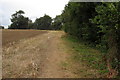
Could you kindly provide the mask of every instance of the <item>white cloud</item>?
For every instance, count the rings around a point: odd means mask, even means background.
[[[40,17],[44,15],[44,14],[48,14],[49,15],[53,18],[57,15],[61,14],[61,12],[64,8],[65,4],[67,4],[69,0],[0,0],[0,20],[1,18],[0,23],[5,26],[6,26],[10,24],[10,16],[14,13],[16,12],[14,11],[23,10],[25,12],[25,16],[26,16],[32,19],[32,20],[36,20],[35,19]]]

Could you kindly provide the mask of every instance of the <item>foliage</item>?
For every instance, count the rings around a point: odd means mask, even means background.
[[[101,33],[97,33],[97,31],[100,29],[94,24],[90,23],[89,19],[94,17],[96,15],[95,8],[96,4],[94,3],[68,3],[70,4],[66,5],[65,10],[64,10],[62,15],[63,17],[64,26],[63,24],[64,28],[64,29],[67,33],[77,36],[79,38],[81,38],[85,40],[89,41],[93,43],[98,43],[99,40],[98,35],[101,35]]]
[[[108,56],[108,61],[111,63],[113,68],[117,68],[120,73],[120,63],[119,65],[120,60],[119,57],[120,59],[119,53],[120,55],[119,51],[119,47],[117,46],[120,46],[119,43],[118,38],[119,40],[119,34],[116,32],[120,31],[119,28],[120,26],[118,26],[120,21],[119,18],[120,18],[120,14],[119,7],[118,7],[120,4],[120,3],[102,3],[102,5],[96,7],[96,11],[98,14],[93,20],[94,23],[99,24],[99,26],[102,32],[107,33],[104,35],[105,37],[108,48],[108,53],[107,58]]]
[[[0,29],[4,29],[4,26],[0,26]]]
[[[52,29],[50,28],[51,26],[52,18],[49,16],[45,14],[44,16],[36,19],[34,23],[34,27],[36,27],[36,29],[47,30]]]
[[[112,68],[119,70],[117,71],[120,72],[120,50],[119,52],[120,46],[120,12],[119,6],[120,8],[120,2],[112,3],[107,3],[103,2],[99,3],[75,3],[69,2],[65,7],[62,14],[61,14],[63,21],[63,28],[65,32],[71,35],[76,36],[79,40],[83,40],[94,46],[101,48],[107,51],[107,54],[104,54],[107,60],[106,59],[106,64],[110,63],[112,65],[111,69]]]
[[[25,17],[21,14],[24,14],[24,11],[20,10],[18,11],[16,11],[16,13],[12,15],[12,19],[11,20],[12,24],[10,25],[9,29],[27,29],[28,28],[28,24],[29,18],[27,17]]]
[[[68,42],[68,43],[70,47],[70,49],[71,47],[73,52],[74,50],[74,53],[72,57],[72,60],[74,60],[79,63],[80,61],[80,63],[83,62],[82,64],[88,65],[87,66],[92,68],[97,69],[97,70],[99,73],[100,74],[105,75],[105,73],[108,73],[107,67],[106,66],[105,61],[102,60],[102,54],[103,54],[105,53],[101,53],[99,50],[92,47],[89,47],[91,46],[84,44],[87,42],[81,41],[77,38],[77,37],[69,35],[67,35],[61,38],[63,39]]]
[[[44,16],[36,19],[35,22],[31,22],[33,21],[31,20],[27,17],[24,17],[23,14],[25,14],[24,11],[20,10],[19,11],[15,11],[17,12],[13,14],[11,20],[12,24],[10,25],[8,29],[33,29],[48,30],[60,30],[62,25],[62,22],[61,15],[57,16],[53,19],[48,15],[45,14]]]
[[[56,16],[53,20],[53,22],[51,28],[54,30],[61,30],[62,24],[62,20],[61,15]]]

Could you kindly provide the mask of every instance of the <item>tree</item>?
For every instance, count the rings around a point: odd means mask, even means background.
[[[98,37],[99,34],[96,34],[99,29],[96,25],[92,24],[89,19],[93,18],[96,14],[96,13],[95,9],[96,3],[68,3],[68,5],[66,5],[65,9],[62,14],[63,22],[63,26],[65,27],[63,27],[66,32],[77,37],[81,39],[83,39],[87,41],[89,41],[93,43],[98,43],[99,40]]]
[[[4,26],[0,26],[0,29],[4,29]]]
[[[34,26],[34,22],[33,24],[32,20],[29,19],[28,24],[28,29],[35,29]]]
[[[120,41],[120,7],[120,2],[112,3],[101,3],[103,2],[97,3],[73,3],[69,2],[65,7],[62,14],[61,13],[62,18],[64,31],[69,34],[75,36],[80,39],[88,42],[95,46],[99,46],[99,48],[101,48],[107,51],[108,52],[104,55],[107,57],[107,62],[110,68],[112,68],[117,69],[119,73],[118,75],[120,75]]]
[[[34,26],[36,29],[47,30],[51,29],[51,25],[52,19],[51,17],[45,14],[44,16],[36,19],[34,23]]]
[[[94,24],[95,23],[100,25],[98,26],[101,30],[101,31],[105,33],[104,37],[106,37],[102,40],[105,40],[107,44],[108,48],[108,53],[107,58],[108,56],[108,60],[107,64],[108,62],[108,67],[110,67],[110,69],[113,68],[115,69],[116,68],[118,69],[119,73],[120,76],[120,50],[119,52],[120,46],[119,48],[120,44],[119,45],[120,41],[120,33],[119,35],[120,29],[120,18],[119,20],[120,16],[120,11],[119,6],[120,8],[120,2],[118,3],[101,3],[103,4],[96,7],[96,10],[98,14],[93,20]]]
[[[62,27],[62,20],[61,15],[56,16],[53,20],[53,22],[51,28],[54,30],[60,30]]]
[[[10,29],[27,29],[28,28],[28,24],[29,18],[27,17],[25,17],[21,14],[24,14],[24,11],[20,10],[19,11],[15,11],[17,12],[13,14],[12,17],[11,21],[12,23],[9,28]]]

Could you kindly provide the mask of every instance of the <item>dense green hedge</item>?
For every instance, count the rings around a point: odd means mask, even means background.
[[[61,15],[63,19],[63,28],[65,32],[70,34],[71,35],[77,36],[78,38],[88,42],[88,43],[93,45],[99,48],[101,48],[107,51],[107,53],[105,55],[107,59],[106,63],[109,65],[111,65],[112,69],[116,69],[120,72],[120,38],[120,2],[112,3],[103,2],[99,3],[78,3],[80,2],[76,3],[69,2],[65,7],[65,8],[62,14]],[[118,75],[120,75],[119,73]]]

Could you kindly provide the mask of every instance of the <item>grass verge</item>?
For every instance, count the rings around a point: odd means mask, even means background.
[[[78,63],[78,64],[82,62],[82,63],[88,67],[95,69],[96,69],[99,74],[100,75],[102,75],[100,77],[106,76],[104,75],[108,73],[108,72],[105,62],[103,59],[102,55],[106,53],[103,53],[96,49],[92,47],[90,47],[90,46],[85,44],[85,42],[79,40],[75,37],[68,35],[66,35],[61,38],[66,41],[71,49],[72,49],[73,53],[74,53],[71,58],[72,60]]]

